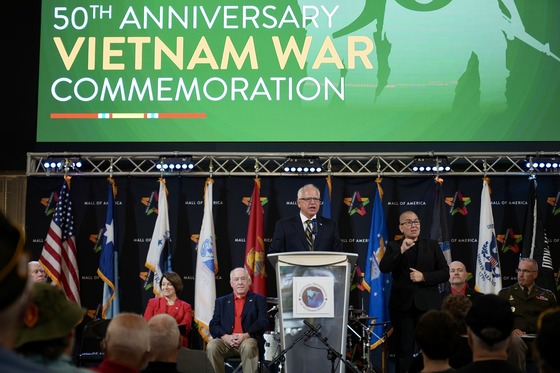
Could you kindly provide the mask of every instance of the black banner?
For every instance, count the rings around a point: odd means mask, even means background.
[[[152,291],[143,287],[147,270],[144,266],[156,218],[157,201],[154,196],[159,187],[157,178],[129,177],[114,177],[118,192],[116,198],[115,215],[118,237],[121,311],[143,312],[147,299],[153,297]],[[97,274],[99,259],[99,233],[104,226],[107,202],[106,178],[74,176],[71,181],[71,195],[73,203],[80,278],[82,305],[94,311],[101,301],[103,283]],[[183,277],[185,288],[180,297],[196,308],[194,301],[194,285],[196,262],[196,244],[202,221],[205,177],[166,176],[171,236],[172,269]],[[214,187],[214,202],[213,211],[219,272],[216,282],[217,296],[230,292],[229,271],[234,267],[243,266],[248,222],[248,202],[253,189],[253,177],[216,177]],[[492,176],[490,180],[492,207],[501,264],[503,286],[509,286],[516,281],[515,269],[521,252],[523,230],[529,195],[529,179],[525,176]],[[482,183],[482,177],[443,175],[443,190],[446,204],[452,259],[464,262],[469,272],[475,271]],[[364,271],[375,188],[375,178],[365,177],[333,177],[332,218],[338,221],[345,250],[359,254],[358,265]],[[414,210],[421,220],[422,236],[429,236],[436,193],[436,184],[432,176],[410,178],[384,177],[381,185],[384,191],[383,201],[390,240],[398,236],[398,215],[405,210]],[[29,177],[27,186],[26,229],[28,244],[35,259],[39,258],[58,194],[63,182],[63,177]],[[261,177],[261,195],[264,211],[265,250],[270,244],[275,224],[278,219],[298,213],[296,201],[297,190],[306,183],[313,183],[323,192],[326,181],[324,177],[301,177]],[[558,201],[560,178],[556,176],[538,177],[537,195],[541,204],[555,273],[560,265],[560,207]],[[276,297],[274,269],[267,262],[267,296]],[[360,308],[361,297],[353,294],[354,308]]]

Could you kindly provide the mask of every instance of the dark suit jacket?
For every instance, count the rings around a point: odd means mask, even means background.
[[[404,311],[410,309],[413,305],[420,310],[437,309],[441,307],[442,298],[438,289],[438,284],[449,281],[449,268],[439,245],[435,240],[424,238],[418,238],[416,244],[403,255],[400,250],[403,239],[389,242],[384,255],[379,264],[380,272],[392,274],[392,284],[389,305],[389,309]],[[425,281],[413,283],[410,279],[410,270],[411,266],[424,274]]]
[[[272,242],[269,249],[269,253],[300,251],[308,251],[307,246],[306,235],[299,214],[298,215],[280,220],[276,224]],[[313,245],[315,251],[343,251],[342,243],[336,221],[323,217],[317,216],[317,232]]]
[[[242,313],[242,323],[243,331],[250,334],[251,337],[257,339],[261,345],[264,340],[263,334],[269,329],[266,298],[267,297],[248,291]],[[213,338],[219,338],[224,335],[233,333],[234,321],[234,293],[229,294],[218,298],[216,298],[213,316],[209,324],[209,330]]]

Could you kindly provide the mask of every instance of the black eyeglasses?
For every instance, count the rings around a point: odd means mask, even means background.
[[[420,224],[420,220],[416,220],[412,221],[411,220],[407,220],[401,223],[400,224],[400,225],[404,225],[408,227],[415,225],[419,226]]]
[[[320,203],[321,200],[319,198],[311,197],[308,197],[304,198],[298,198],[301,200],[307,203],[316,202],[316,203]]]
[[[525,274],[533,272],[537,272],[536,270],[520,269],[518,267],[515,271],[517,272],[515,273],[521,273]]]

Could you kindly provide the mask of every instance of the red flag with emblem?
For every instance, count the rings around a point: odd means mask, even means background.
[[[264,246],[264,212],[261,201],[260,194],[260,179],[256,178],[254,184],[254,189],[249,204],[249,220],[246,243],[245,263],[245,267],[248,271],[252,279],[251,290],[256,293],[265,296],[267,295],[266,284],[266,258]]]

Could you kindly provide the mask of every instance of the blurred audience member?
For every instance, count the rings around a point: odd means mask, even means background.
[[[148,325],[150,332],[150,360],[146,368],[141,371],[144,373],[156,373],[160,372],[171,373],[178,373],[177,366],[177,357],[178,351],[181,347],[181,338],[176,320],[168,314],[156,314],[148,321]]]
[[[75,341],[75,328],[82,320],[87,310],[69,300],[61,289],[44,282],[34,282],[32,302],[28,307],[23,318],[24,322],[21,326],[14,345],[15,350],[30,360],[35,362],[54,372],[91,372],[91,370],[74,366],[71,357]]]
[[[183,283],[181,277],[176,273],[171,271],[163,273],[160,283],[160,287],[162,291],[162,297],[150,299],[144,313],[144,319],[149,320],[153,315],[166,313],[172,316],[176,321],[179,326],[181,334],[183,347],[188,347],[189,343],[188,338],[188,334],[190,333],[193,316],[192,308],[190,304],[178,298],[183,289]]]
[[[511,333],[513,329],[514,317],[508,301],[494,294],[486,294],[476,298],[472,301],[472,305],[467,314],[466,320],[468,340],[473,352],[473,362],[457,370],[458,373],[520,373],[521,371],[507,361],[507,350]]]
[[[32,261],[28,262],[28,270],[30,277],[33,282],[47,282],[47,277],[44,269],[41,264],[37,261]]]
[[[415,338],[421,355],[423,360],[423,368],[417,372],[453,372],[456,370],[450,366],[449,359],[454,352],[460,337],[458,331],[457,324],[451,315],[445,311],[437,310],[428,310],[418,321],[415,331]],[[414,372],[409,369],[409,372]]]
[[[442,311],[448,312],[454,320],[457,326],[460,337],[459,342],[455,351],[452,355],[449,360],[451,366],[457,369],[472,362],[472,351],[469,345],[467,337],[466,315],[472,304],[471,300],[469,297],[459,294],[450,294],[443,300],[442,307]]]
[[[141,369],[145,367],[150,356],[150,331],[146,320],[141,316],[137,314],[124,312],[119,314],[112,319],[109,323],[105,337],[101,343],[105,355],[103,360],[99,366],[93,369],[96,371],[104,373],[139,373]]]
[[[29,279],[27,263],[30,259],[28,253],[24,246],[24,234],[6,218],[4,214],[0,213],[0,373],[46,373],[51,372],[13,352],[14,345],[24,312],[32,295],[32,283]]]
[[[554,307],[546,311],[539,317],[538,324],[539,329],[537,335],[535,343],[533,346],[534,357],[540,373],[560,373],[560,307]]]

